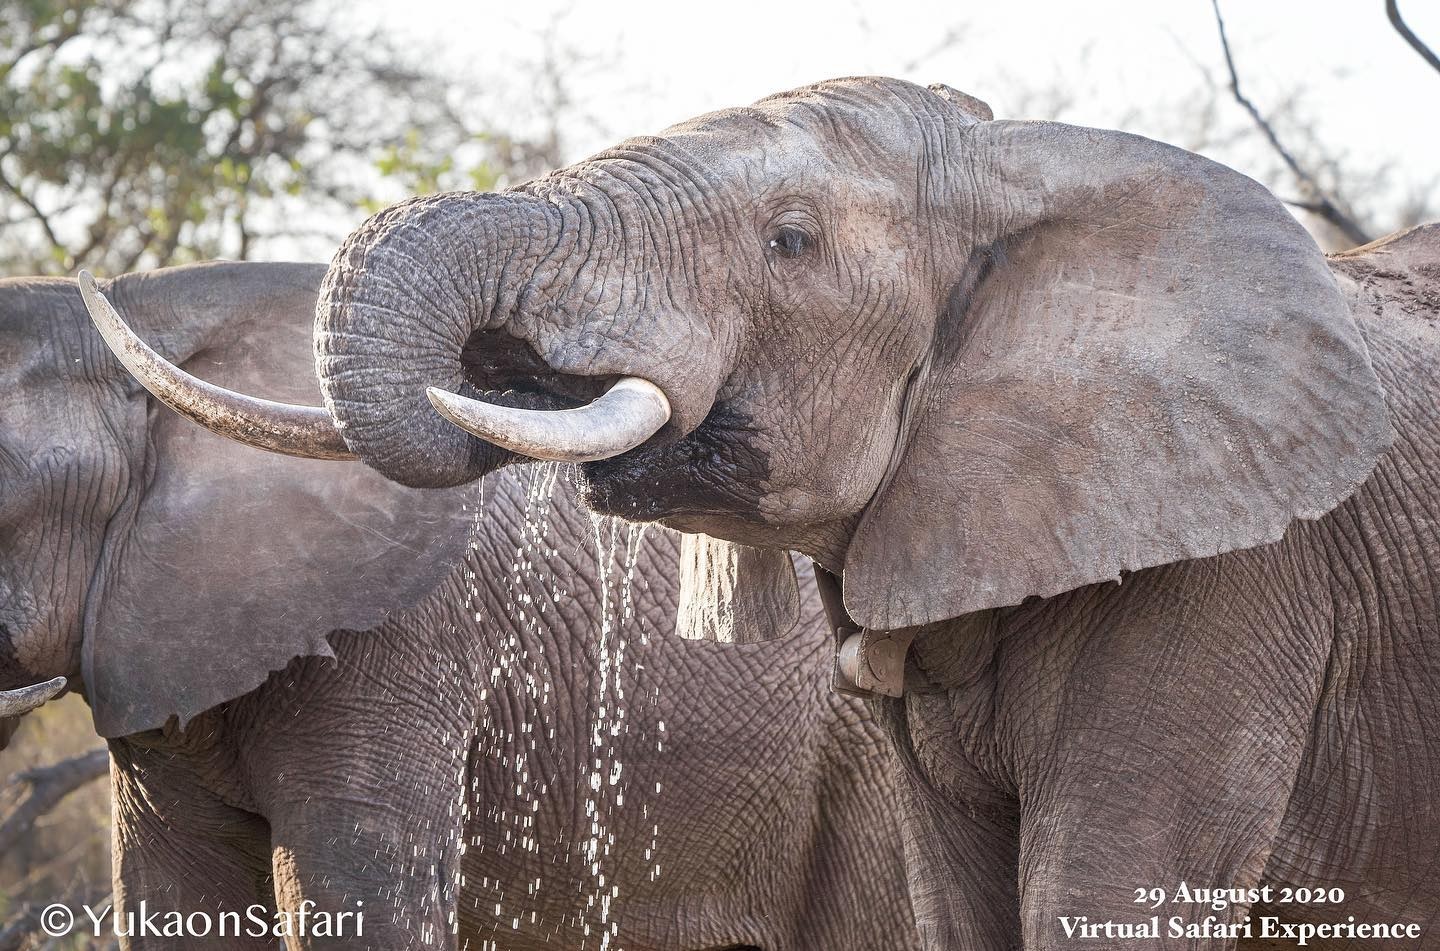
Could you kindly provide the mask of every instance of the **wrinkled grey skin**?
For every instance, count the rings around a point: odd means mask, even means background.
[[[590,521],[566,489],[540,470],[506,472],[476,489],[424,493],[400,489],[362,466],[264,455],[215,437],[148,400],[103,347],[69,281],[0,281],[0,353],[7,407],[0,439],[3,478],[0,690],[65,673],[87,696],[113,753],[115,894],[121,911],[210,910],[315,908],[366,912],[364,939],[291,941],[289,948],[500,946],[510,948],[597,947],[606,923],[618,922],[620,947],[658,949],[915,947],[887,749],[860,705],[827,690],[831,637],[809,587],[801,627],[789,640],[732,651],[666,637],[675,611],[675,536],[653,529],[628,551],[635,584],[624,587],[628,529]],[[194,373],[276,398],[314,402],[308,325],[322,266],[212,264],[120,278],[105,289],[140,333]],[[585,857],[593,811],[603,826],[598,869]],[[598,564],[597,546],[618,544],[607,588]],[[275,946],[249,938],[207,941],[207,948]],[[127,947],[188,947],[186,940],[135,939]],[[614,620],[600,652],[602,600]]]
[[[662,387],[675,412],[669,425],[634,451],[581,467],[585,501],[602,511],[758,546],[802,551],[842,578],[844,606],[860,625],[915,632],[904,699],[878,704],[901,758],[910,883],[927,948],[1070,948],[1059,917],[1146,922],[1137,887],[1342,886],[1342,907],[1165,905],[1161,924],[1275,914],[1289,921],[1414,921],[1440,945],[1440,816],[1431,805],[1440,780],[1440,659],[1437,320],[1440,238],[1433,225],[1328,261],[1273,196],[1245,176],[1180,150],[1126,134],[1043,123],[992,121],[985,107],[946,88],[858,78],[821,84],[639,138],[502,195],[456,194],[408,202],[382,213],[348,239],[333,263],[317,311],[317,354],[327,401],[351,447],[381,472],[410,485],[456,485],[510,460],[428,412],[425,385],[545,408],[592,396],[614,374],[642,376]],[[1173,937],[1129,945],[1230,948],[1231,937]]]

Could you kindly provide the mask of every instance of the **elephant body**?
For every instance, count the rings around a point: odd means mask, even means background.
[[[1295,924],[1366,922],[1419,926],[1422,947],[1440,940],[1440,890],[1430,870],[1440,839],[1440,817],[1431,806],[1440,770],[1435,724],[1440,721],[1440,529],[1431,514],[1440,503],[1440,389],[1432,369],[1440,362],[1435,303],[1440,264],[1440,228],[1431,226],[1330,259],[1387,394],[1396,441],[1365,485],[1329,515],[1293,525],[1277,544],[1143,570],[1038,602],[949,621],[915,639],[909,694],[887,715],[897,747],[904,752],[911,886],[928,947],[1066,947],[1060,917],[1134,923],[1159,913],[1164,928],[1198,926],[1208,916],[1250,930],[1214,946],[1262,947],[1262,918]],[[1270,889],[1274,900],[1212,908],[1208,903],[1135,904],[1135,889],[1164,888],[1173,899],[1180,882],[1202,888]],[[1341,903],[1279,901],[1285,889],[1344,889]],[[1357,942],[1338,936],[1315,947],[1350,947]]]
[[[5,487],[0,689],[64,674],[87,696],[112,752],[116,910],[125,931],[125,914],[238,910],[364,912],[364,936],[287,938],[287,947],[399,947],[858,948],[915,946],[884,739],[859,703],[827,689],[833,638],[808,588],[799,629],[786,641],[734,650],[668,637],[678,593],[677,537],[662,529],[640,531],[584,514],[555,468],[507,472],[474,491],[401,491],[359,466],[262,456],[212,436],[150,401],[106,354],[68,281],[0,281],[0,335],[12,401],[3,432]],[[310,314],[321,267],[214,264],[119,278],[107,291],[148,325],[156,345],[223,383],[245,381],[274,397],[304,400]],[[188,946],[187,939],[136,936],[126,947]],[[246,936],[213,946],[272,947],[277,942]]]
[[[373,947],[444,945],[458,919],[458,946],[538,949],[556,947],[699,948],[904,948],[913,942],[884,738],[858,702],[828,690],[831,642],[813,596],[793,638],[739,649],[673,638],[675,536],[661,529],[637,533],[589,521],[562,484],[548,500],[552,477],[511,472],[489,483],[466,561],[419,606],[373,630],[334,634],[335,659],[297,658],[258,689],[204,713],[186,727],[113,738],[118,905],[202,910],[264,905],[294,910],[307,898],[326,910],[363,910]],[[601,575],[597,546],[611,555]],[[757,704],[754,689],[774,692]]]

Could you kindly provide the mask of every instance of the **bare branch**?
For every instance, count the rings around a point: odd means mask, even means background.
[[[30,769],[15,775],[4,788],[5,799],[15,799],[15,804],[0,815],[0,854],[8,852],[36,820],[50,811],[69,794],[108,773],[109,755],[107,749],[101,748],[47,766]]]
[[[30,213],[31,219],[38,223],[53,248],[63,249],[63,245],[57,236],[48,217],[29,195],[23,192],[19,186],[11,182],[9,178],[0,170],[0,186],[13,195]]]
[[[1440,58],[1423,42],[1411,31],[1403,19],[1398,9],[1397,0],[1386,0],[1386,10],[1389,20],[1394,28],[1409,44],[1433,69],[1440,71]]]
[[[1280,199],[1284,204],[1299,208],[1308,212],[1320,215],[1323,211],[1323,206],[1320,202],[1303,200],[1294,198],[1287,198],[1281,197]]]
[[[902,64],[901,73],[912,73],[922,66],[961,44],[965,38],[969,28],[967,24],[955,24],[950,26],[928,50],[917,56],[913,57]]]
[[[39,930],[42,905],[27,903],[20,906],[18,913],[9,923],[0,927],[0,951],[21,951],[30,936]]]
[[[7,61],[0,65],[0,79],[4,77],[15,69],[26,57],[43,50],[54,51],[80,35],[80,29],[84,13],[67,26],[63,26],[55,35],[45,36],[40,33],[33,34],[30,42],[22,45],[9,55]]]
[[[1311,198],[1316,207],[1313,213],[1335,226],[1351,241],[1358,245],[1367,243],[1372,239],[1356,222],[1331,199],[1308,172],[1303,169],[1290,151],[1282,144],[1274,130],[1257,108],[1241,91],[1239,78],[1234,62],[1218,0],[1211,0],[1230,77],[1230,88],[1235,99],[1248,113],[1274,149]]]
[[[38,903],[27,902],[20,905],[17,911],[8,924],[0,925],[0,951],[21,951],[28,947],[49,949],[57,946],[58,938],[44,945],[27,940],[39,934],[42,928],[41,916],[44,908]],[[67,897],[71,906],[86,904],[103,915],[106,906],[113,905],[113,893],[107,891],[101,895],[72,894]],[[113,937],[110,942],[85,946],[107,949],[116,947]]]

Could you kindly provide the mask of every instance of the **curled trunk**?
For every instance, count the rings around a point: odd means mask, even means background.
[[[415,487],[446,487],[470,482],[506,464],[526,457],[588,463],[679,440],[706,419],[734,356],[732,334],[718,337],[693,300],[675,295],[689,286],[671,276],[684,263],[649,212],[654,197],[619,182],[618,174],[591,167],[586,175],[562,174],[501,194],[456,193],[413,200],[383,211],[346,240],[327,273],[316,309],[315,348],[322,393],[349,450],[390,479]]]
[[[414,487],[446,487],[472,481],[520,457],[452,426],[435,411],[425,393],[430,386],[472,397],[479,393],[463,355],[472,336],[489,331],[498,333],[530,278],[554,229],[554,210],[533,199],[515,195],[445,195],[403,203],[376,216],[347,240],[330,266],[317,307],[315,337],[317,368],[326,402],[349,448],[388,478]],[[526,356],[540,373],[544,365],[531,352]]]

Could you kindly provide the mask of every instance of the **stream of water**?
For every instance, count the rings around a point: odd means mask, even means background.
[[[647,646],[650,634],[635,616],[634,583],[645,527],[591,516],[595,592],[599,603],[583,627],[547,626],[547,612],[553,612],[587,581],[571,576],[551,534],[551,501],[562,473],[558,465],[529,466],[526,498],[518,542],[503,579],[503,611],[512,623],[500,624],[487,614],[486,597],[494,579],[477,577],[475,570],[492,571],[473,540],[466,570],[467,614],[475,628],[459,635],[475,638],[480,713],[472,742],[456,745],[508,771],[510,794],[485,803],[477,767],[456,813],[456,828],[484,822],[500,830],[496,868],[583,865],[588,893],[569,898],[575,909],[561,922],[545,922],[537,909],[547,882],[542,874],[522,883],[487,877],[478,884],[482,893],[494,896],[495,932],[570,927],[582,935],[579,951],[621,951],[620,866],[638,861],[638,842],[616,843],[621,809],[638,810],[650,833],[643,853],[651,882],[660,877],[659,826],[654,809],[663,785],[631,776],[620,750],[631,728],[630,695],[640,686],[630,651],[632,638]],[[565,685],[565,656],[547,656],[546,645],[558,636],[572,639],[565,648],[588,655],[573,669],[588,676],[585,698],[587,741],[579,776],[547,775],[565,760],[546,755],[556,743],[556,674]],[[583,796],[584,822],[580,841],[541,841],[535,824],[554,783],[566,783],[566,795]],[[460,842],[460,851],[486,847],[486,833]],[[499,719],[491,711],[506,706],[522,715]],[[579,722],[564,726],[578,735],[561,737],[560,743],[578,741]],[[479,951],[498,951],[504,944],[486,940]],[[457,867],[453,885],[462,894],[466,884]],[[657,754],[663,747],[662,721],[654,738]],[[487,517],[482,491],[476,525]],[[456,768],[466,771],[468,758],[459,755]],[[571,877],[556,869],[560,881]]]

